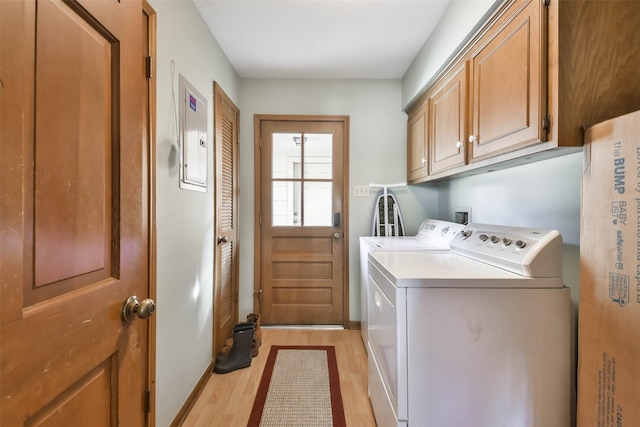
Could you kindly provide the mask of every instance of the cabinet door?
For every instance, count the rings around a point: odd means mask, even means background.
[[[430,110],[430,139],[430,174],[434,174],[451,168],[465,164],[465,147],[467,115],[467,63],[463,62],[460,66],[456,67],[441,85],[435,87],[429,106]]]
[[[493,33],[488,35],[471,55],[472,130],[469,138],[471,149],[471,161],[480,159],[537,143],[544,140],[546,136],[542,128],[542,122],[546,101],[546,72],[543,72],[544,61],[543,54],[546,50],[541,15],[544,9],[540,0],[528,0],[518,6],[518,11]]]
[[[428,176],[427,128],[428,120],[428,104],[425,103],[412,112],[411,112],[408,119],[407,140],[407,178],[409,182],[414,182]]]

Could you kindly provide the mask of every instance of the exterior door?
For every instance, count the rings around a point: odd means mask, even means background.
[[[146,424],[148,322],[136,318],[126,323],[122,316],[123,305],[130,296],[147,297],[149,281],[149,213],[148,140],[143,133],[146,113],[142,3],[138,1],[0,1],[2,78],[1,165],[0,329],[1,333],[0,390],[1,426],[140,426]]]
[[[346,177],[348,119],[344,117],[336,118],[296,118],[292,116],[259,120],[259,182],[256,188],[259,192],[259,228],[260,278],[258,291],[263,324],[344,324],[348,316],[346,309],[347,282],[344,267],[347,253],[346,228],[347,207],[344,198],[348,185]]]
[[[224,341],[231,336],[233,327],[238,322],[238,242],[238,181],[239,149],[238,140],[239,118],[239,111],[217,83],[214,86],[214,117],[216,160],[216,194],[215,198],[216,212],[216,236],[214,302],[214,343],[213,347],[214,355],[218,354],[224,345]]]

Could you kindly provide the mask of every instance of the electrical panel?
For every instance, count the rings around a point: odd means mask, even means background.
[[[179,80],[180,130],[180,188],[203,192],[207,192],[208,148],[207,115],[207,99],[197,91],[181,74]]]

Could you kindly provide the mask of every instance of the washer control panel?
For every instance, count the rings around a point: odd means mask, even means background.
[[[548,230],[473,223],[464,227],[451,242],[451,252],[471,258],[529,277],[562,277],[562,239],[559,232],[555,230]]]
[[[465,225],[446,221],[431,219],[425,219],[419,226],[416,236],[419,239],[428,239],[430,240],[435,239],[443,241],[447,243],[450,242],[463,228]]]

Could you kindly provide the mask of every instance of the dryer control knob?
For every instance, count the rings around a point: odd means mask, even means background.
[[[470,230],[464,230],[460,232],[460,240],[464,240],[470,237],[472,233],[472,231]]]

